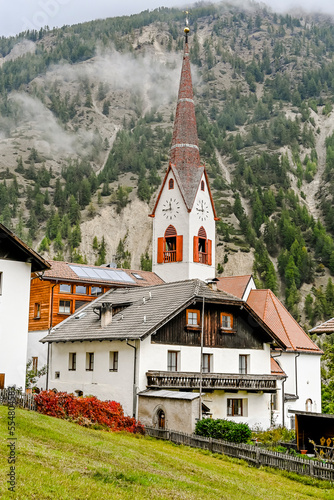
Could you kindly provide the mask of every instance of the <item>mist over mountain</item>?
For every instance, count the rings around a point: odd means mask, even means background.
[[[29,30],[16,37],[0,38],[0,220],[47,258],[93,263],[116,262],[118,266],[150,269],[152,228],[149,214],[168,161],[182,57],[184,14],[181,10],[162,8],[132,16],[95,21],[54,30]],[[334,315],[334,295],[330,278],[334,273],[334,220],[333,197],[334,165],[334,124],[333,103],[334,81],[334,28],[331,16],[299,11],[293,15],[275,13],[263,3],[226,3],[194,6],[190,19],[190,50],[201,157],[207,168],[218,214],[221,219],[217,224],[217,273],[226,275],[253,273],[259,286],[271,288],[285,303],[294,316],[307,326]]]

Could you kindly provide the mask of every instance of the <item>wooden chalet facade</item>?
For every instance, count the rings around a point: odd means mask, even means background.
[[[112,288],[135,287],[163,283],[161,279],[152,272],[114,269],[104,266],[93,266],[55,261],[49,261],[50,269],[42,273],[37,273],[31,282],[29,313],[28,359],[32,359],[34,366],[38,369],[47,364],[47,352],[45,348],[39,341],[51,329],[92,301]],[[41,388],[46,388],[47,378],[44,376],[39,379],[37,386]]]

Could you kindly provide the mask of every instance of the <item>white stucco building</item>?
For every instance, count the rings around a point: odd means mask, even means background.
[[[16,385],[14,386],[25,388],[25,380],[27,356],[29,301],[31,273],[42,271],[49,268],[49,264],[4,226],[0,223],[0,388]]]

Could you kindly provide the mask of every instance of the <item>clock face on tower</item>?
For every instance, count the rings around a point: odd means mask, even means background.
[[[195,212],[197,216],[200,221],[204,221],[208,219],[209,215],[209,206],[207,202],[201,199],[197,201],[195,208]]]
[[[162,208],[162,213],[166,220],[172,220],[176,218],[176,217],[179,213],[180,209],[180,204],[176,199],[171,197],[164,202]]]

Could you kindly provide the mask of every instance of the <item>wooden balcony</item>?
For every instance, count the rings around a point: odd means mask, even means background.
[[[164,263],[175,262],[176,262],[176,250],[172,250],[168,251],[164,251]]]
[[[274,393],[277,387],[275,382],[281,377],[273,375],[246,375],[234,374],[212,373],[203,373],[202,378],[202,387],[204,391],[223,390],[227,392],[235,392],[242,390],[249,392],[261,392]],[[187,390],[191,389],[198,390],[200,386],[200,375],[197,371],[193,373],[189,372],[149,371],[146,373],[147,379],[147,387],[151,389],[180,389]]]
[[[207,253],[199,252],[198,257],[199,255],[199,263],[206,264],[208,264],[208,257]]]

